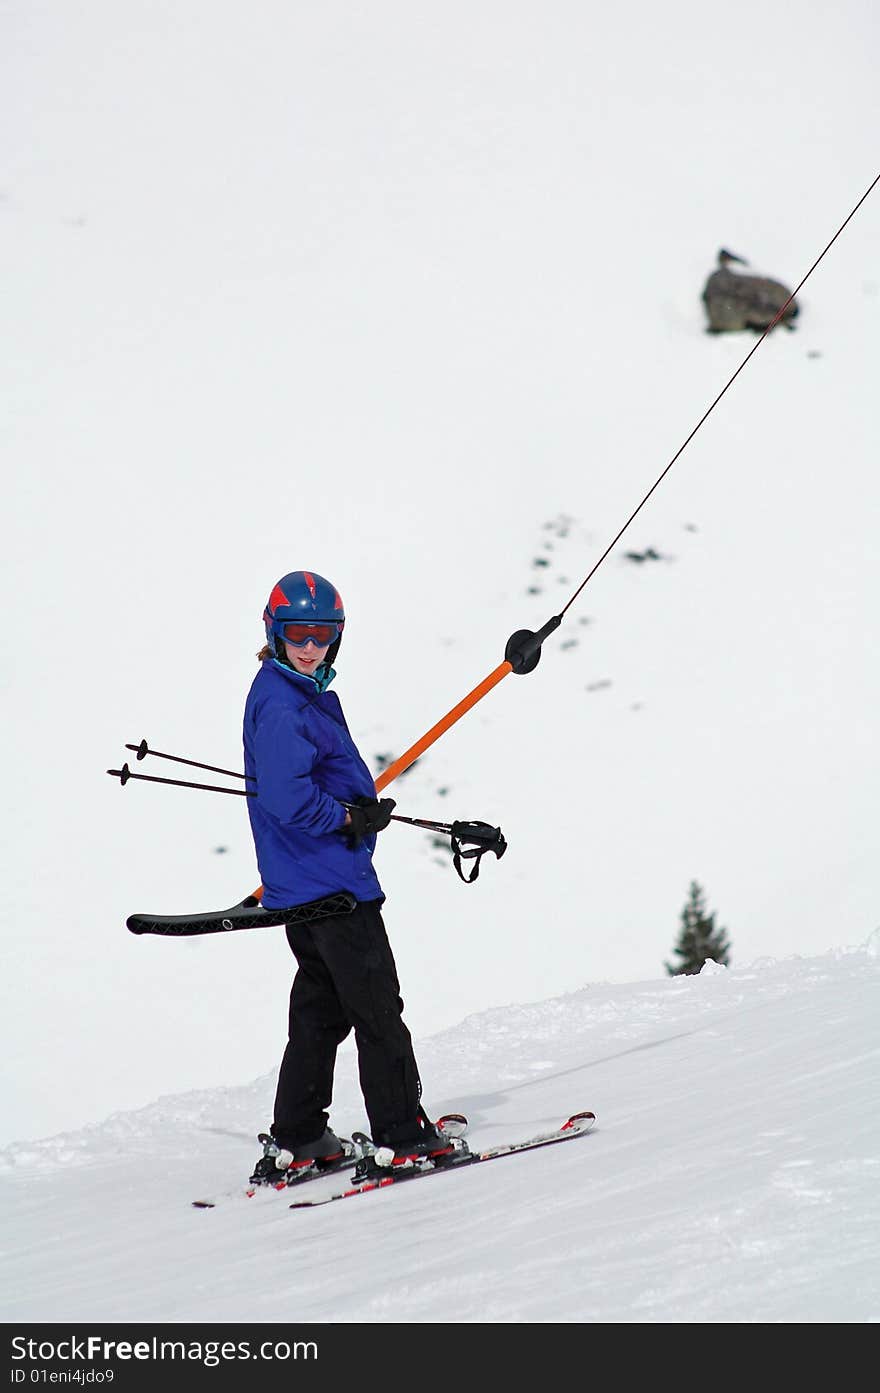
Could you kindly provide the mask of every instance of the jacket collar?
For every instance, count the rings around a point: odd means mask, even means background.
[[[313,676],[299,673],[289,666],[274,658],[267,660],[289,680],[311,694],[325,692],[336,675],[336,671],[325,662],[320,665]]]

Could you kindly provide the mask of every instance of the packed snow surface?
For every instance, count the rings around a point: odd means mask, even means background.
[[[880,965],[874,938],[866,946],[807,959],[763,960],[736,971],[707,965],[698,976],[588,987],[561,997],[484,1012],[419,1043],[428,1107],[434,1113],[462,1109],[471,1119],[471,1142],[479,1147],[533,1135],[586,1108],[598,1114],[596,1130],[566,1144],[305,1211],[291,1211],[286,1193],[242,1194],[259,1149],[255,1137],[272,1113],[273,1074],[244,1087],[173,1095],[91,1127],[5,1149],[0,1187],[4,1229],[3,1311],[6,1321],[285,1322],[863,1322],[880,1320],[880,1115],[875,1105],[880,1047]],[[365,1127],[351,1048],[345,1047],[332,1117],[340,1133]],[[305,1197],[340,1188],[340,1177],[324,1177],[299,1192]],[[192,1198],[218,1197],[214,1210],[193,1210]]]

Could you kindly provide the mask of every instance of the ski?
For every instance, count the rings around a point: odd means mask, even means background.
[[[292,1177],[290,1171],[280,1171],[278,1184],[255,1184],[251,1182],[213,1198],[202,1198],[191,1201],[191,1208],[210,1209],[225,1201],[232,1199],[249,1199],[261,1193],[287,1193],[311,1181],[354,1169],[361,1160],[376,1149],[369,1135],[355,1131],[350,1139],[341,1138],[346,1153],[343,1158],[329,1164],[317,1161],[296,1171]],[[449,1113],[437,1118],[434,1124],[440,1131],[455,1139],[463,1137],[467,1130],[468,1120],[463,1114]]]
[[[222,1195],[209,1199],[197,1199],[190,1202],[192,1207],[202,1209],[215,1208],[219,1202],[231,1199],[250,1199],[257,1195],[289,1192],[313,1180],[351,1170],[373,1149],[371,1139],[363,1133],[355,1132],[351,1138],[340,1138],[345,1153],[337,1159],[329,1162],[317,1160],[295,1169],[279,1169],[277,1183],[265,1182],[257,1183],[252,1180]],[[259,1134],[262,1142],[266,1134]]]
[[[449,1156],[437,1161],[427,1160],[423,1163],[395,1168],[389,1165],[389,1174],[377,1175],[345,1190],[337,1191],[329,1195],[295,1201],[290,1204],[291,1209],[312,1208],[386,1188],[398,1183],[434,1174],[448,1173],[466,1166],[478,1164],[568,1141],[586,1134],[594,1127],[596,1120],[594,1112],[584,1111],[573,1115],[556,1130],[538,1135],[519,1142],[502,1144],[479,1151],[470,1151],[464,1144]]]
[[[251,1199],[260,1194],[288,1193],[313,1180],[353,1170],[360,1157],[352,1155],[332,1165],[321,1168],[315,1165],[301,1171],[294,1180],[282,1180],[276,1185],[247,1183],[234,1190],[211,1198],[196,1199],[191,1201],[191,1207],[199,1209],[211,1209],[231,1199]]]

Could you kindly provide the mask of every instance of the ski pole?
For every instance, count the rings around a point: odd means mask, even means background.
[[[389,819],[450,837],[456,872],[465,883],[471,883],[479,875],[479,861],[486,852],[491,851],[500,859],[508,847],[501,829],[482,822],[470,822],[458,821],[451,824],[391,813]],[[131,779],[247,797],[257,797],[256,790],[231,788],[134,773],[126,762],[121,769],[108,769],[107,774],[119,779],[123,786]],[[461,859],[475,859],[475,865],[470,877],[465,876],[461,867]],[[174,757],[181,763],[192,764],[196,762]],[[258,901],[260,897],[256,892],[252,899]],[[343,802],[347,809],[355,805]],[[234,774],[231,776],[243,778],[247,776]]]
[[[241,796],[256,796],[256,791],[233,789],[188,781],[151,776],[134,772],[126,762],[120,770],[106,770],[108,774],[118,778],[123,785],[130,779],[163,783],[181,787],[228,793]],[[148,747],[146,740],[142,740],[139,745],[127,743],[124,748],[136,751],[139,759],[148,754],[194,767],[228,774],[232,777],[254,781],[254,777],[178,756],[159,752]],[[451,834],[453,830],[452,824],[421,818],[414,818],[392,813],[392,820],[440,833]],[[340,800],[348,810],[353,805]]]
[[[256,790],[235,789],[188,781],[135,773],[126,762],[121,769],[107,769],[107,774],[118,778],[123,786],[131,779],[200,790],[220,792],[237,796],[253,797],[258,796]],[[457,829],[463,828],[474,829],[478,827],[485,828],[487,824],[468,823],[460,822],[453,824],[396,814],[390,814],[391,820],[414,826],[422,829],[450,835]],[[181,763],[195,764],[194,761],[179,759]],[[348,809],[353,806],[343,801],[342,805]],[[233,775],[240,778],[251,777],[243,775]],[[208,768],[215,766],[198,766]]]
[[[230,788],[142,774],[131,771],[126,762],[120,770],[110,769],[106,771],[110,776],[118,777],[122,786],[130,779],[168,784],[176,786],[230,794],[241,796],[256,796],[255,791]],[[191,761],[179,761],[186,763],[194,763]]]
[[[391,814],[393,820],[401,821],[426,830],[435,831],[439,833],[450,833],[452,829],[451,824],[442,823],[425,819],[408,817],[401,815]]]
[[[125,748],[136,752],[136,758],[140,761],[148,754],[163,759],[206,770],[211,772],[215,772],[238,778],[250,778],[254,777],[208,764],[151,749],[148,745],[146,740],[142,739],[138,746],[127,742]]]

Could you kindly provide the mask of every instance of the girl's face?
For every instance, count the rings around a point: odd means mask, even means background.
[[[288,661],[299,674],[312,676],[327,654],[329,645],[317,646],[310,638],[305,645],[297,646],[285,641],[284,645]]]

